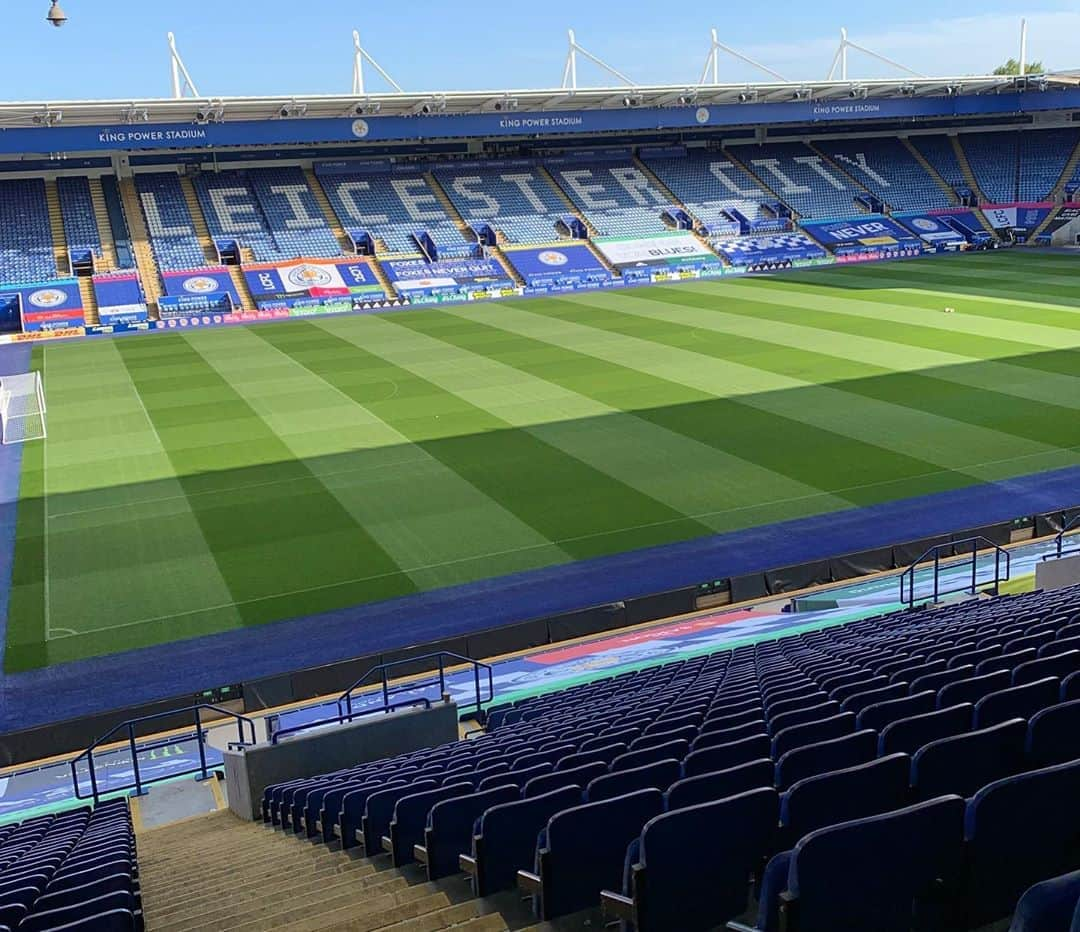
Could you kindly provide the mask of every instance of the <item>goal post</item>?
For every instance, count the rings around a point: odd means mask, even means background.
[[[46,438],[46,407],[41,372],[33,371],[28,373],[0,377],[0,424],[3,444],[18,443]]]

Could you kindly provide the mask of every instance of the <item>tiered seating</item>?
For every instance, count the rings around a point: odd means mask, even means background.
[[[1048,198],[1062,174],[1080,138],[1080,131],[1072,129],[1053,129],[1049,130],[1028,130],[1020,134],[1019,152],[1020,160],[1019,201],[1041,201]]]
[[[245,172],[236,170],[195,175],[194,184],[200,205],[212,237],[216,240],[232,240],[251,250],[255,261],[269,262],[286,257],[277,244]]]
[[[11,284],[30,283],[55,279],[58,273],[53,246],[44,181],[40,179],[0,180],[0,283]]]
[[[919,152],[949,186],[956,191],[967,187],[963,172],[949,138],[944,135],[919,135],[910,137],[910,141]]]
[[[417,172],[388,174],[327,174],[320,177],[326,194],[343,227],[356,238],[365,232],[383,243],[386,253],[415,255],[421,251],[415,235],[426,231],[437,247],[440,258],[454,258],[470,255],[473,248],[445,211],[423,175]]]
[[[1029,885],[1080,865],[1080,648],[1080,592],[1065,590],[877,618],[622,675],[489,710],[486,736],[267,789],[263,799],[264,820],[374,854],[389,850],[398,865],[418,858],[433,879],[454,869],[454,851],[481,896],[516,885],[533,895],[538,916],[552,919],[602,902],[607,913],[647,932],[677,913],[681,930],[710,929],[746,912],[752,875],[760,888],[757,928],[778,929],[781,902],[789,902],[788,928],[906,929],[913,906],[945,911],[944,929],[967,929],[1005,918]]]
[[[950,206],[952,199],[926,171],[906,146],[896,138],[872,138],[868,139],[843,139],[822,141],[820,146],[830,157],[893,210],[923,210]]]
[[[989,203],[1009,203],[1017,200],[1017,175],[1020,132],[986,133],[963,134],[959,137],[970,166],[982,193]]]
[[[757,146],[740,146],[733,151],[743,164],[748,166],[776,194],[803,217],[826,218],[845,218],[860,213],[854,198],[863,191],[834,168],[821,156],[802,143],[778,143]]]
[[[553,242],[559,238],[555,228],[559,218],[567,212],[565,205],[542,174],[530,165],[489,167],[481,162],[459,166],[451,164],[436,171],[435,175],[466,223],[487,224],[502,235],[508,244],[539,244]]]
[[[54,816],[45,816],[0,829],[0,928],[32,932],[60,929],[83,929],[98,932],[134,932],[142,927],[141,908],[133,829],[126,799],[99,804],[95,810],[83,809]]]
[[[96,218],[88,178],[80,176],[76,177],[62,176],[57,179],[57,187],[62,216],[65,237],[70,255],[74,259],[80,255],[88,253],[95,259],[101,259],[103,254],[101,237]]]
[[[664,184],[706,228],[727,225],[733,218],[731,211],[737,211],[751,221],[766,221],[773,219],[762,203],[768,196],[750,175],[739,166],[718,154],[688,152],[685,157],[655,158],[644,157],[645,163]]]
[[[288,257],[321,258],[333,258],[341,255],[340,246],[329,227],[301,169],[297,167],[251,169],[247,174],[251,188],[257,198],[279,253]]]
[[[179,271],[204,267],[207,263],[205,254],[196,234],[192,216],[178,175],[173,172],[137,173],[134,178],[156,262],[161,271]]]
[[[576,163],[550,166],[552,173],[563,190],[577,206],[601,236],[628,236],[645,237],[665,232],[667,228],[661,218],[665,209],[673,207],[671,200],[655,188],[637,166],[627,162]]]

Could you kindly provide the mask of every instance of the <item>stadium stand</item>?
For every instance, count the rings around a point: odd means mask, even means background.
[[[787,220],[776,217],[765,205],[768,195],[742,168],[717,153],[689,152],[685,149],[670,148],[642,154],[642,160],[664,184],[700,222],[706,234],[733,232],[730,225],[745,217],[747,229],[742,232],[767,232],[787,229]]]
[[[299,834],[361,846],[368,857],[392,849],[399,864],[418,856],[434,878],[454,871],[453,849],[480,896],[517,885],[532,896],[537,917],[551,919],[599,906],[643,930],[666,928],[663,917],[680,914],[680,929],[709,929],[748,913],[758,930],[791,929],[908,929],[912,908],[939,911],[948,929],[966,929],[1009,918],[1025,888],[1077,866],[1080,811],[1066,801],[1080,789],[1080,654],[1071,645],[1080,611],[1080,591],[1062,590],[883,616],[633,672],[488,709],[485,736],[267,788],[262,800],[263,820]],[[861,878],[841,896],[836,895],[836,876]],[[746,898],[751,876],[761,892],[756,905]],[[421,838],[411,852],[399,842]]]
[[[786,203],[803,217],[824,218],[841,218],[853,216],[860,212],[854,198],[863,190],[829,163],[827,159],[802,143],[778,143],[772,144],[732,147],[734,155]]]
[[[178,175],[173,172],[136,173],[135,181],[154,255],[159,268],[163,272],[202,268],[207,264],[206,256],[196,234],[192,216]]]
[[[79,176],[62,176],[57,179],[57,187],[67,248],[73,263],[78,263],[81,257],[89,257],[97,261],[102,260],[104,255],[101,235],[96,217],[88,178]]]
[[[669,229],[661,219],[664,212],[674,206],[669,198],[657,189],[628,156],[613,153],[610,159],[604,161],[574,158],[568,161],[549,160],[547,165],[561,188],[601,236],[629,236],[646,237]]]
[[[906,146],[897,138],[869,138],[865,139],[841,139],[824,141],[819,146],[834,162],[872,192],[894,211],[949,207],[953,200],[926,171]]]
[[[979,133],[963,134],[958,137],[982,193],[989,203],[1009,203],[1018,200],[1019,150],[1021,133]]]
[[[327,173],[316,164],[316,173],[334,210],[346,232],[357,242],[370,235],[379,253],[415,255],[423,251],[418,235],[426,234],[434,244],[437,254],[428,258],[458,258],[471,255],[475,248],[464,236],[444,209],[423,174],[418,171],[371,173]]]
[[[126,799],[99,804],[94,810],[81,809],[60,814],[43,816],[0,828],[0,928],[40,932],[61,929],[82,929],[100,932],[134,932],[142,927],[142,911],[133,827]]]
[[[0,180],[0,282],[12,284],[42,282],[55,279],[58,274],[46,198],[44,181],[39,179]]]
[[[961,190],[966,187],[963,172],[949,138],[944,135],[919,135],[910,137],[909,141],[913,146],[953,190]]]
[[[488,165],[482,162],[459,165],[452,163],[434,170],[434,175],[466,223],[478,230],[487,224],[501,236],[499,241],[511,244],[543,244],[553,242],[560,238],[556,228],[561,216],[566,213],[566,207],[542,173],[537,170],[533,162]]]
[[[1080,131],[1073,129],[1030,130],[1020,134],[1019,151],[1020,162],[1018,200],[1035,202],[1048,199],[1055,188],[1080,140]]]

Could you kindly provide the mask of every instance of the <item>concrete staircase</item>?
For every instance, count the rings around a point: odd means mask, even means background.
[[[1038,227],[1029,234],[1027,242],[1030,245],[1035,245],[1036,238],[1043,233],[1055,218],[1061,209],[1058,205],[1051,209],[1046,217]]]
[[[966,184],[976,195],[980,203],[984,202],[988,199],[982,192],[959,139],[959,135],[949,135],[949,139],[956,157]]]
[[[102,246],[102,257],[100,261],[100,271],[111,271],[116,269],[118,265],[114,235],[105,200],[100,178],[94,176],[88,180],[92,204]]]
[[[217,265],[220,261],[191,179],[185,176],[180,176],[180,182],[189,211],[196,236],[203,250],[207,263],[212,266]]]
[[[950,201],[954,205],[958,203],[956,193],[935,168],[922,154],[907,136],[900,136],[900,141],[922,168],[949,197]]]
[[[256,306],[240,267],[236,266],[229,266],[228,269],[233,284],[241,301],[242,309],[247,310],[255,310]]]
[[[834,159],[812,141],[806,144],[817,156],[821,158],[825,166],[844,178],[862,193],[877,197],[876,193],[869,188],[841,162]],[[864,212],[870,212],[868,208],[853,202],[853,206]],[[889,209],[887,202],[885,212],[888,213]]]
[[[509,927],[499,913],[481,915],[480,902],[468,898],[468,889],[460,878],[434,885],[423,880],[418,872],[394,871],[383,864],[385,858],[364,861],[256,823],[242,822],[227,809],[142,832],[136,837],[146,932],[262,932],[269,929],[290,932],[437,932],[450,929],[471,932],[502,932]]]
[[[92,278],[88,276],[79,276],[78,283],[82,300],[85,320],[88,324],[96,325],[100,323],[99,311],[96,296],[94,292]]]
[[[520,287],[524,287],[526,283],[521,275],[517,271],[509,260],[501,247],[493,247],[488,249],[488,254],[498,262],[503,269],[515,284]]]
[[[429,187],[439,202],[445,213],[450,217],[466,239],[476,239],[468,223],[458,210],[434,174],[430,172],[425,172],[424,177]]]
[[[152,249],[139,198],[133,180],[129,177],[120,179],[119,186],[121,200],[132,243],[132,249],[145,297],[152,317],[157,317],[157,303],[162,294],[161,278]]]
[[[1073,177],[1078,164],[1080,164],[1080,142],[1078,142],[1064,168],[1062,173],[1047,199],[1056,203],[1063,199],[1065,186]]]
[[[591,240],[591,238],[599,235],[598,231],[584,215],[546,167],[541,165],[537,167],[538,172],[564,203],[568,213],[580,220],[584,225],[590,237],[585,243],[599,263],[609,271],[614,277],[621,277],[621,273],[613,266]]]
[[[45,184],[46,196],[53,250],[59,277],[66,277],[70,275],[71,271],[57,185],[55,179],[46,179]]]
[[[354,254],[353,246],[329,200],[321,183],[312,168],[306,168],[304,172],[308,185],[331,231],[339,243],[343,255],[349,256]]]

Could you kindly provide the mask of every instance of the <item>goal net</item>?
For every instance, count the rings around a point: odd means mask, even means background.
[[[0,377],[0,421],[3,445],[46,438],[46,408],[41,373],[36,372]]]

